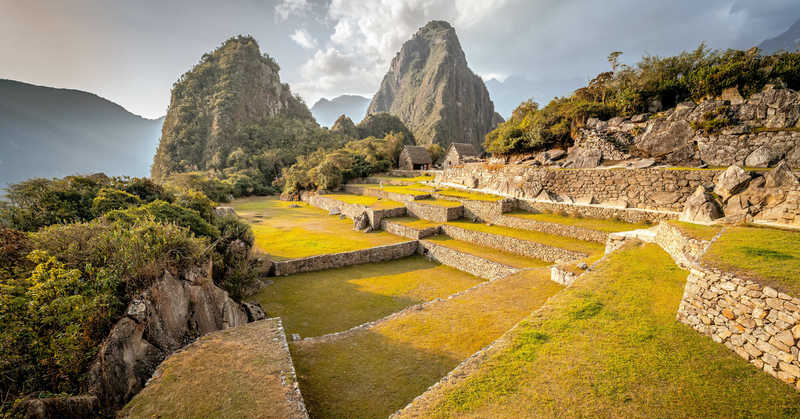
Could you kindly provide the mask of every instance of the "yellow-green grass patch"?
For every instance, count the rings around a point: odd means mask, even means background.
[[[402,242],[407,240],[384,232],[363,233],[352,230],[352,221],[348,219],[341,219],[337,216],[329,216],[327,212],[300,202],[291,202],[281,201],[275,197],[260,197],[234,201],[232,204],[234,208],[243,218],[252,223],[256,248],[270,256],[274,260],[283,260],[363,249],[371,247]],[[299,208],[291,208],[292,204]]]
[[[722,227],[714,225],[706,225],[684,222],[676,220],[669,220],[666,222],[675,227],[683,234],[687,236],[698,240],[711,241],[722,229]]]
[[[423,239],[449,248],[480,257],[508,266],[516,268],[526,268],[543,267],[551,265],[551,263],[541,260],[518,255],[511,253],[484,247],[460,240],[453,239],[445,235],[437,235]]]
[[[439,226],[443,224],[427,220],[410,217],[397,217],[387,219],[387,221],[395,222],[415,229],[420,230]]]
[[[725,231],[719,237],[709,248],[703,258],[704,263],[749,279],[757,280],[776,287],[796,297],[800,296],[800,232],[770,228],[758,227],[726,227]]]
[[[444,189],[435,191],[439,194],[446,196],[470,200],[483,201],[492,202],[501,200],[504,198],[501,196],[483,193],[450,188],[451,189]]]
[[[401,182],[414,183],[429,181],[433,181],[435,177],[434,175],[420,175],[422,176],[410,177],[404,177],[382,176],[375,176],[375,178]]]
[[[481,232],[506,236],[539,243],[568,250],[571,250],[588,254],[591,256],[604,253],[605,248],[603,244],[556,235],[534,231],[517,229],[506,227],[469,222],[470,221],[453,221],[446,224],[462,228]]]
[[[797,417],[800,413],[800,395],[794,389],[762,372],[728,349],[674,319],[684,289],[687,273],[676,266],[668,255],[657,246],[650,244],[619,250],[597,268],[550,300],[547,305],[505,336],[483,363],[471,369],[465,378],[442,386],[425,396],[402,416],[441,417],[757,417]]]
[[[352,204],[363,205],[375,209],[384,209],[404,207],[404,204],[396,201],[381,199],[379,197],[371,196],[348,194],[330,194],[322,196],[337,200],[345,203]]]
[[[442,207],[457,207],[463,205],[459,201],[455,201],[440,199],[424,199],[416,201],[416,203],[427,205]]]
[[[283,372],[290,367],[288,355],[279,343],[280,333],[273,320],[265,320],[213,333],[202,337],[190,347],[167,358],[159,367],[162,373],[149,382],[147,386],[127,404],[117,417],[132,418],[197,418],[220,417],[253,418],[275,418],[298,417],[299,410],[286,398],[293,393],[293,384]]]
[[[358,325],[384,317],[411,305],[450,295],[473,286],[484,280],[446,266],[434,263],[421,256],[412,257],[387,262],[363,264],[343,268],[272,278],[273,283],[266,286],[250,299],[260,303],[269,316],[282,317],[287,333],[299,333],[302,337],[315,336],[342,331]]]
[[[524,219],[579,227],[606,232],[617,232],[633,230],[650,227],[645,224],[638,224],[609,219],[587,218],[573,217],[550,213],[531,213],[523,211],[517,211],[504,214],[505,215]]]
[[[493,341],[527,314],[541,306],[547,298],[563,288],[549,280],[549,273],[545,268],[494,281],[460,296],[430,304],[424,308],[335,340],[316,342],[301,341],[291,345],[301,390],[312,417],[334,417],[371,418],[386,417],[406,404],[447,373],[464,359]]]

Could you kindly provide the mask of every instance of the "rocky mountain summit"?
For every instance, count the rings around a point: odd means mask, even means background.
[[[313,117],[304,103],[293,95],[288,85],[280,82],[278,64],[267,55],[262,55],[256,42],[252,37],[239,36],[229,39],[213,52],[203,56],[200,63],[181,77],[173,87],[171,101],[162,130],[162,137],[152,167],[152,177],[159,181],[171,173],[225,167],[228,156],[244,139],[236,132],[250,125],[259,124],[267,119],[280,116],[313,121]]]
[[[503,120],[496,112],[483,81],[469,69],[466,58],[453,27],[445,21],[432,21],[418,31],[409,41],[405,42],[398,54],[394,58],[384,78],[367,111],[367,115],[383,112],[398,116],[409,128],[416,138],[418,144],[438,143],[446,147],[452,142],[470,143],[480,147],[486,134]]]

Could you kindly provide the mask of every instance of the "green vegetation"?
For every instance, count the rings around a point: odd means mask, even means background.
[[[357,138],[362,139],[371,137],[378,138],[384,138],[389,134],[393,133],[397,136],[401,136],[406,140],[408,144],[415,144],[414,136],[400,118],[385,112],[380,112],[368,115],[356,126],[357,132]]]
[[[673,220],[665,221],[675,227],[685,235],[698,240],[711,241],[722,229],[722,227],[713,225],[704,225]]]
[[[540,260],[480,246],[467,242],[453,239],[445,235],[439,235],[431,237],[425,238],[425,240],[456,250],[486,259],[516,268],[532,268],[549,266],[551,263]]]
[[[419,230],[434,227],[441,225],[441,223],[433,222],[428,220],[420,219],[412,217],[398,217],[387,219],[390,221],[395,222]]]
[[[100,344],[132,298],[169,270],[174,274],[187,267],[213,261],[214,281],[237,299],[254,278],[249,255],[254,240],[250,228],[233,217],[216,217],[213,212],[214,203],[199,191],[167,189],[146,179],[112,178],[99,174],[90,176],[72,176],[61,179],[34,179],[9,186],[8,201],[0,210],[0,351],[0,371],[1,412],[10,407],[17,397],[28,394],[77,393],[83,389],[88,368]]]
[[[391,182],[395,182],[407,184],[412,184],[421,182],[432,181],[435,179],[435,175],[420,175],[422,176],[410,177],[403,177],[381,176],[375,176],[375,178],[386,180]]]
[[[235,201],[232,204],[235,210],[249,222],[255,235],[255,246],[274,260],[283,260],[362,249],[382,245],[402,242],[407,240],[384,232],[373,232],[368,234],[352,231],[352,221],[334,216],[328,216],[326,212],[302,203],[281,201],[273,197],[254,197]],[[297,208],[290,207],[297,204]]]
[[[800,284],[798,274],[800,270],[800,232],[770,228],[750,227],[726,227],[720,236],[709,248],[702,260],[705,263],[738,276],[754,280],[771,285],[795,296],[800,294]]]
[[[297,410],[287,398],[288,388],[295,384],[283,372],[290,366],[278,342],[280,332],[274,328],[272,321],[267,320],[231,328],[203,336],[189,348],[166,359],[159,367],[162,373],[156,377],[120,411],[117,418],[143,418],[166,417],[201,418],[213,417],[260,418],[266,417],[279,418],[296,417]]]
[[[591,256],[596,255],[602,255],[605,249],[603,244],[576,239],[534,231],[522,230],[499,226],[482,224],[465,221],[453,221],[446,223],[464,229],[512,237],[539,243],[568,250],[585,253]]]
[[[347,136],[320,127],[314,120],[306,106],[299,97],[293,96],[288,86],[279,82],[278,76],[279,66],[271,57],[260,52],[257,42],[251,37],[240,36],[228,39],[216,50],[203,56],[198,64],[173,85],[171,103],[165,118],[161,141],[152,166],[152,177],[159,182],[173,182],[171,178],[174,174],[189,173],[191,177],[203,180],[211,188],[224,191],[225,196],[212,195],[208,190],[190,186],[203,191],[216,200],[223,201],[228,199],[227,195],[234,197],[275,193],[277,189],[272,184],[283,168],[292,165],[298,156],[307,154],[322,148],[339,147],[348,140]],[[179,178],[178,183],[187,182]]]
[[[302,337],[317,336],[345,330],[363,323],[378,319],[412,305],[447,296],[480,283],[481,279],[446,266],[433,263],[421,256],[413,256],[408,258],[386,262],[357,265],[338,269],[307,273],[275,278],[274,283],[264,288],[251,299],[260,303],[269,315],[281,317],[287,333],[299,333]]]
[[[295,164],[290,167],[283,169],[281,177],[276,183],[281,186],[285,193],[296,193],[301,190],[334,189],[353,178],[366,177],[372,174],[385,171],[392,167],[396,161],[405,138],[402,134],[389,133],[383,138],[370,137],[360,140],[349,141],[344,147],[330,151],[321,149],[306,156],[300,156]]]
[[[618,251],[596,269],[548,301],[546,305],[504,336],[485,361],[470,370],[465,378],[441,386],[420,400],[402,416],[437,417],[471,416],[479,417],[650,417],[656,412],[662,417],[797,417],[800,397],[795,390],[755,368],[728,349],[675,320],[675,313],[683,292],[687,272],[678,269],[667,254],[653,244]]]
[[[501,200],[504,198],[501,196],[464,190],[449,188],[450,189],[437,190],[436,193],[445,196],[456,198],[460,198],[470,200],[483,201],[492,202]]]
[[[382,209],[404,207],[404,204],[394,201],[378,198],[378,197],[362,195],[342,194],[329,194],[323,196],[330,198],[346,203],[364,205],[371,208]]]
[[[607,219],[583,218],[550,213],[532,213],[521,211],[503,214],[509,216],[537,221],[574,226],[611,233],[634,230],[648,227],[646,224],[640,224],[628,223],[623,221]]]
[[[470,355],[492,342],[520,319],[543,304],[547,298],[563,288],[549,280],[549,271],[542,269],[494,281],[456,297],[432,303],[421,310],[414,311],[372,327],[337,338],[318,342],[299,341],[290,345],[306,405],[313,417],[385,417],[405,405]]]
[[[612,52],[608,58],[612,71],[602,73],[569,97],[555,99],[544,107],[532,101],[523,102],[512,114],[511,118],[486,135],[484,148],[491,153],[501,155],[535,151],[556,146],[566,147],[572,144],[572,134],[591,117],[606,119],[617,116],[629,116],[646,112],[651,101],[659,101],[666,109],[686,100],[700,101],[708,97],[718,97],[726,88],[737,87],[744,97],[759,91],[768,83],[782,84],[796,90],[800,89],[800,52],[763,56],[755,48],[748,51],[729,50],[725,51],[711,51],[701,44],[696,50],[671,57],[645,56],[634,68],[618,62],[621,52]],[[725,115],[710,115],[695,128],[715,132],[730,122]]]
[[[379,186],[371,186],[370,189],[376,189],[381,190],[387,192],[407,195],[416,196],[414,197],[420,196],[429,195],[429,192],[424,190],[419,190],[420,186],[413,185],[399,186],[392,186],[390,185],[381,187]],[[421,187],[425,187],[424,185]]]
[[[702,131],[706,134],[713,134],[719,132],[721,129],[731,125],[731,121],[728,116],[729,108],[728,106],[721,106],[712,111],[704,113],[700,121],[693,121],[691,125],[693,129]]]

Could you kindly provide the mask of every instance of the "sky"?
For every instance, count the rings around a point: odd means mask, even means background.
[[[589,79],[609,66],[606,59],[610,51],[623,51],[622,61],[633,65],[642,55],[674,55],[704,42],[712,48],[748,48],[779,34],[800,18],[800,1],[792,0],[367,0],[203,0],[182,1],[156,0],[116,1],[101,0],[0,0],[0,77],[36,84],[89,91],[120,104],[135,114],[154,119],[166,114],[172,84],[195,65],[203,54],[219,46],[228,37],[240,34],[250,35],[281,65],[281,78],[311,106],[318,98],[357,93],[371,98],[401,45],[429,20],[446,20],[455,27],[471,69],[485,79],[513,76],[544,84],[571,79]]]

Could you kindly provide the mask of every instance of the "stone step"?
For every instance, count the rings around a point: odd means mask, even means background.
[[[441,223],[437,223],[422,219],[411,217],[400,217],[396,218],[391,218],[382,220],[381,229],[389,233],[414,240],[416,240],[435,235],[440,234],[441,230]]]
[[[550,262],[562,263],[587,258],[593,255],[603,253],[604,247],[597,243],[544,233],[522,230],[518,230],[506,227],[463,222],[450,222],[442,226],[442,231],[450,237],[478,245]]]
[[[441,223],[456,220],[463,217],[464,213],[464,206],[456,201],[436,199],[426,199],[424,200],[417,200],[406,202],[407,212],[411,215],[418,218]]]

